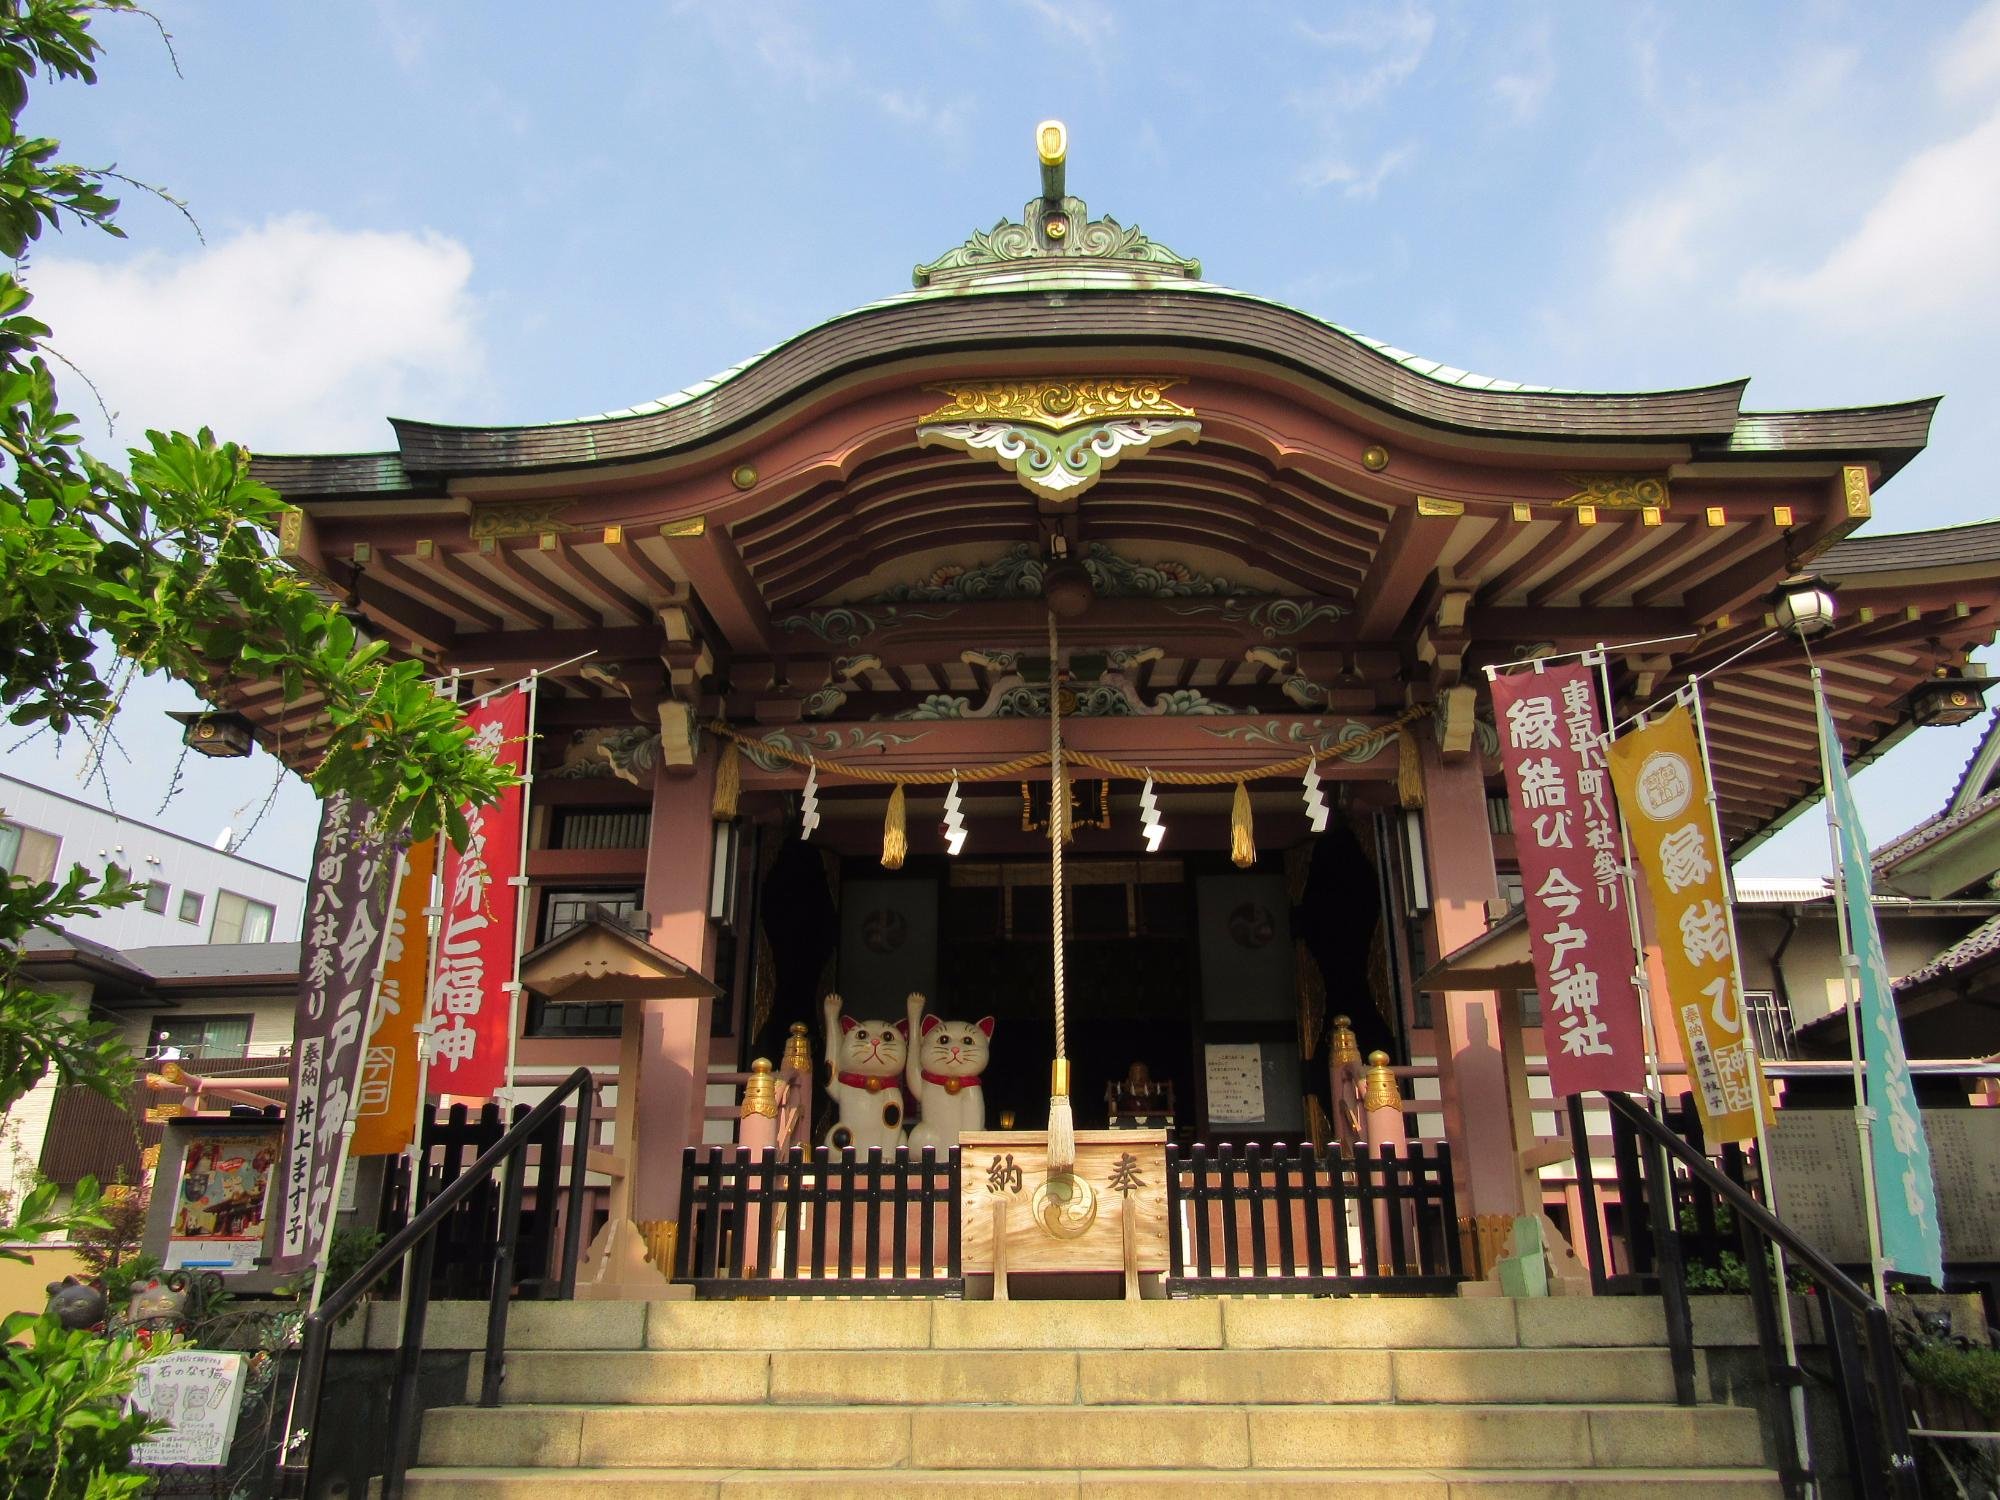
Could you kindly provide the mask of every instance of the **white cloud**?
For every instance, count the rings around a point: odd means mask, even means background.
[[[113,263],[37,257],[27,275],[37,312],[54,330],[53,346],[93,381],[115,415],[118,446],[137,442],[147,427],[194,428],[201,425],[265,451],[385,447],[388,414],[449,416],[455,403],[484,393],[485,365],[469,283],[474,263],[466,247],[440,234],[340,230],[311,215],[280,217],[182,256],[148,252]],[[71,409],[89,410],[84,393],[71,389]]]
[[[1556,81],[1557,67],[1550,22],[1545,18],[1525,32],[1517,64],[1496,76],[1490,90],[1517,122],[1527,122],[1539,114]]]
[[[1939,87],[1948,97],[1961,98],[1985,96],[2000,79],[2000,0],[1990,0],[1969,17],[1940,54],[1937,75]]]
[[[1754,301],[1775,305],[1814,318],[1905,329],[1916,320],[1988,321],[2000,286],[2000,177],[2000,111],[1996,111],[1965,135],[1921,150],[1905,162],[1854,231],[1811,270],[1794,275],[1765,272],[1746,278],[1745,293]]]
[[[1307,167],[1301,174],[1302,182],[1313,188],[1340,186],[1345,197],[1369,201],[1377,197],[1385,180],[1416,156],[1416,143],[1406,142],[1383,153],[1372,167],[1364,169],[1340,158],[1328,158]]]
[[[1436,29],[1435,15],[1410,0],[1404,0],[1397,6],[1366,9],[1319,28],[1300,21],[1298,31],[1311,42],[1339,52],[1362,54],[1369,61],[1357,69],[1344,62],[1339,72],[1316,93],[1318,98],[1338,111],[1362,110],[1379,102],[1417,70],[1428,50]]]
[[[1019,4],[1051,31],[1092,52],[1111,40],[1117,29],[1116,18],[1110,7],[1096,0],[1018,0]]]
[[[811,25],[812,10],[767,3],[744,7],[680,6],[675,13],[703,23],[712,44],[726,55],[751,60],[773,83],[809,102],[846,97],[861,101],[896,124],[952,140],[964,139],[972,101],[964,98],[938,103],[926,91],[905,87],[907,71],[896,58],[869,58],[878,72],[896,83],[879,83],[867,75],[852,53],[835,44]]]

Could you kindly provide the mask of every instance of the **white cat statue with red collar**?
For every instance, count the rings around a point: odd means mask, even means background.
[[[958,1144],[960,1133],[985,1129],[984,1095],[980,1077],[988,1063],[994,1020],[990,1015],[973,1024],[923,1015],[924,997],[913,992],[907,999],[909,1033],[916,1037],[907,1064],[908,1087],[920,1105],[921,1119],[910,1131],[909,1144],[913,1151],[929,1146],[942,1152]]]
[[[840,1014],[841,998],[831,993],[822,1001],[825,1015],[825,1055],[832,1072],[828,1092],[838,1111],[838,1119],[828,1130],[824,1144],[835,1149],[851,1147],[861,1154],[878,1147],[886,1156],[905,1143],[905,1106],[903,1078],[908,1050],[906,1021],[859,1020]]]

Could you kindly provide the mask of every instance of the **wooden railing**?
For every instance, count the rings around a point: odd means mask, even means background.
[[[688,1149],[683,1164],[679,1240],[673,1279],[693,1284],[699,1296],[790,1295],[960,1295],[962,1287],[958,1201],[958,1151],[868,1151],[792,1148],[786,1151],[708,1147]]]
[[[1448,1146],[1441,1143],[1356,1150],[1352,1155],[1300,1145],[1168,1148],[1169,1293],[1447,1293],[1464,1277]]]

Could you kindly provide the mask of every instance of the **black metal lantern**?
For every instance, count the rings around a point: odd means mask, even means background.
[[[1940,675],[1926,682],[1913,691],[1909,700],[1911,717],[1918,726],[1950,726],[1967,722],[1985,711],[1984,693],[1998,678],[1950,673]]]
[[[251,724],[245,717],[232,711],[169,711],[169,716],[184,725],[183,742],[191,749],[213,758],[238,758],[250,756],[254,747]]]

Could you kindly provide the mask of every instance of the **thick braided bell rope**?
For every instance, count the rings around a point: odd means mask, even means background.
[[[1058,643],[1056,617],[1052,610],[1047,617],[1050,663],[1050,806],[1049,823],[1052,853],[1053,1003],[1055,1033],[1055,1056],[1059,1063],[1066,1057],[1064,838],[1069,818],[1069,790],[1064,776],[1060,713],[1060,677],[1057,658]]]

